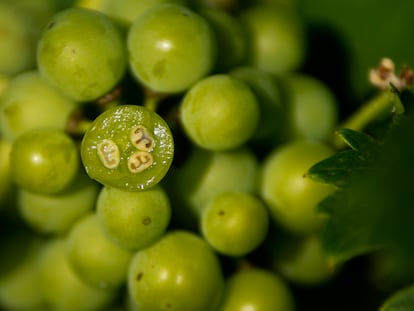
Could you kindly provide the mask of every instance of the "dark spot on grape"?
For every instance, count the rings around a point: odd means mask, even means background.
[[[147,225],[151,224],[151,220],[152,221],[150,217],[145,217],[142,219],[142,223],[143,225]]]
[[[225,212],[222,210],[221,210],[217,213],[221,216],[225,215]]]
[[[53,21],[49,23],[46,28],[48,29],[46,30],[49,30],[54,27],[55,23],[54,21]]]
[[[158,61],[154,66],[152,71],[155,77],[162,78],[165,72],[165,69],[166,63],[165,59]]]
[[[172,307],[171,303],[166,303],[165,307],[169,309]]]
[[[140,281],[141,280],[143,276],[143,272],[139,272],[136,277],[136,281]]]

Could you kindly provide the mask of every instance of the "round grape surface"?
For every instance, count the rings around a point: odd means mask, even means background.
[[[97,311],[106,310],[115,299],[118,292],[112,289],[104,289],[91,286],[84,282],[73,270],[69,263],[66,253],[66,240],[62,237],[55,237],[46,241],[42,248],[38,262],[38,271],[39,269],[38,283],[42,293],[43,299],[51,310],[71,311],[75,310],[80,311]]]
[[[128,291],[131,298],[140,311],[178,310],[195,311],[206,311],[215,310],[223,290],[223,278],[220,265],[217,257],[213,251],[203,239],[192,233],[184,231],[171,231],[154,245],[137,252],[131,263],[128,276]]]
[[[317,204],[337,189],[333,186],[314,181],[305,175],[311,166],[333,154],[333,150],[327,145],[319,142],[299,140],[290,142],[274,149],[263,162],[262,173],[260,185],[262,197],[268,206],[270,213],[275,221],[290,232],[300,234],[312,233],[319,229],[323,223],[324,217],[316,211]]]
[[[37,232],[45,234],[61,234],[66,233],[77,220],[79,218],[94,209],[100,186],[82,173],[66,190],[56,194],[46,195],[33,193],[19,189],[17,194],[19,214],[25,222]]]
[[[80,162],[78,150],[74,141],[67,135],[63,131],[54,129],[39,128],[24,133],[17,138],[13,143],[10,156],[12,177],[18,186],[27,191],[42,194],[51,194],[60,192],[67,188],[76,177],[79,172],[80,166]]]
[[[120,105],[107,110],[96,118],[89,129],[84,135],[81,146],[81,158],[87,173],[90,177],[107,186],[133,191],[140,191],[155,185],[164,177],[171,165],[174,153],[173,136],[165,120],[153,111],[142,106],[132,105]]]
[[[71,113],[77,108],[77,103],[65,96],[44,79],[37,70],[31,70],[17,75],[10,79],[5,89],[0,101],[0,133],[5,139],[12,141],[21,134],[29,130],[41,127],[50,127],[63,130],[67,124],[68,119]]]
[[[57,13],[45,28],[38,42],[37,51],[37,62],[40,73],[65,94],[78,101],[91,101],[110,91],[122,78],[127,66],[127,60],[124,40],[117,28],[107,16],[97,11],[78,7],[73,7]]]
[[[103,187],[99,195],[96,205],[98,218],[103,230],[111,241],[122,247],[129,250],[139,250],[153,243],[165,233],[169,224],[171,215],[171,209],[169,199],[164,190],[158,185],[142,191],[134,192],[111,187]]]
[[[135,77],[150,89],[157,92],[172,93],[182,92],[208,73],[213,68],[216,50],[216,41],[213,33],[208,24],[202,17],[183,6],[171,4],[164,4],[155,7],[136,20],[130,28],[127,39],[127,44],[129,55],[130,67]]]
[[[203,148],[216,151],[233,149],[240,146],[251,138],[255,132],[258,125],[260,116],[259,105],[254,94],[249,87],[245,83],[238,79],[224,74],[210,76],[201,80],[193,86],[186,94],[182,101],[180,108],[180,114],[182,123],[185,131],[191,140],[196,144]]]
[[[275,311],[295,311],[295,305],[294,298],[290,289],[283,279],[271,271],[260,268],[250,268],[239,271],[230,276],[227,280],[226,287],[220,307],[216,310],[221,311],[238,311],[243,310],[266,311],[270,310]]]
[[[220,253],[230,256],[244,256],[256,249],[264,240],[266,236],[268,228],[269,218],[266,206],[257,198],[251,194],[243,192],[229,191],[220,194],[211,199],[205,208],[201,217],[201,230],[203,235],[212,247]]]
[[[249,42],[249,58],[248,62],[253,66],[271,73],[278,75],[293,71],[299,68],[304,61],[306,49],[306,29],[303,21],[295,10],[291,8],[273,4],[257,3],[243,10],[239,13],[239,17],[248,34]]]
[[[96,213],[89,213],[77,221],[72,227],[67,236],[66,243],[66,256],[71,267],[81,280],[94,287],[108,289],[121,287],[126,281],[126,276],[129,263],[132,257],[133,253],[120,247],[107,238],[98,220]]]

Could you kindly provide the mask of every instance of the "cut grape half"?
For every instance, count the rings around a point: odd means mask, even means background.
[[[106,111],[96,118],[82,140],[81,155],[84,166],[88,175],[102,184],[108,186],[133,191],[140,191],[155,185],[164,177],[171,165],[174,153],[173,137],[169,127],[163,118],[153,111],[139,105],[120,105]]]

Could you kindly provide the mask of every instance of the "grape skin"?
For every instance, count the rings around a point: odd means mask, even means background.
[[[52,310],[73,311],[73,310],[84,311],[99,311],[110,305],[114,300],[116,296],[116,291],[112,290],[97,288],[89,285],[75,274],[69,263],[66,253],[66,241],[64,237],[58,236],[47,240],[43,246],[39,256],[38,269],[39,276],[38,279],[44,300]]]
[[[127,43],[130,68],[137,80],[153,91],[164,93],[178,93],[183,91],[210,72],[214,64],[216,52],[216,41],[213,33],[208,24],[202,17],[183,6],[171,4],[165,4],[156,6],[134,22],[128,32]]]
[[[100,224],[96,213],[89,213],[77,221],[71,228],[66,240],[66,253],[69,264],[80,279],[94,287],[101,288],[113,289],[121,287],[126,280],[126,275],[129,263],[132,257],[133,253],[124,249],[111,241],[105,234]]]
[[[290,140],[297,139],[306,139],[324,141],[328,141],[334,132],[338,119],[338,114],[337,101],[333,93],[323,82],[316,78],[308,75],[295,73],[293,74],[285,75],[282,79],[287,95],[286,106],[287,116],[286,129],[287,135]]]
[[[217,256],[203,239],[191,232],[181,231],[171,231],[150,247],[136,253],[132,260],[128,274],[128,293],[140,311],[155,311],[168,309],[194,311],[204,311],[214,310],[219,301],[223,287],[223,277]]]
[[[49,23],[42,34],[37,47],[37,62],[40,73],[51,83],[69,97],[77,101],[83,102],[94,100],[108,92],[120,81],[126,71],[126,52],[123,39],[118,29],[107,16],[97,11],[78,7],[74,7],[62,11],[55,15]]]
[[[233,149],[238,147],[247,142],[254,134],[260,120],[260,116],[259,105],[254,94],[248,86],[240,80],[231,76],[223,74],[209,76],[199,81],[187,92],[180,105],[180,112],[181,122],[185,131],[190,139],[196,144],[203,148],[216,151]]]
[[[42,194],[52,194],[60,192],[69,187],[78,174],[80,169],[80,160],[77,147],[72,139],[62,131],[48,128],[38,128],[26,132],[18,137],[14,142],[10,153],[12,177],[18,186],[27,191]]]
[[[322,227],[324,220],[324,216],[316,211],[316,207],[318,203],[336,190],[334,186],[321,183],[315,181],[306,176],[306,173],[312,165],[332,155],[334,151],[327,145],[323,143],[315,141],[299,140],[294,140],[276,148],[267,155],[262,164],[262,168],[260,184],[260,190],[261,196],[268,206],[273,220],[289,232],[296,234],[307,234],[314,233]]]
[[[170,200],[161,186],[157,185],[141,192],[132,192],[110,187],[106,187],[102,188],[97,201],[97,212],[98,218],[103,230],[109,239],[119,246],[129,250],[137,250],[142,249],[153,243],[163,235],[167,229],[171,216]]]
[[[131,24],[139,18],[149,10],[160,4],[170,3],[177,4],[185,6],[188,0],[123,0],[104,0],[102,6],[101,10],[108,15],[115,18],[123,20],[126,24]]]
[[[78,106],[76,102],[68,98],[53,87],[41,77],[37,70],[32,70],[14,76],[9,82],[0,101],[0,133],[7,141],[12,141],[21,134],[29,130],[41,127],[49,127],[64,130],[70,115]]]
[[[279,75],[291,72],[297,70],[302,64],[304,60],[306,48],[305,26],[303,21],[295,10],[291,8],[279,5],[255,3],[255,4],[243,10],[239,13],[239,17],[242,24],[246,29],[249,39],[248,43],[250,50],[248,63],[253,66],[273,74]]]
[[[239,257],[245,256],[262,244],[267,234],[269,223],[269,218],[267,208],[259,199],[252,195],[247,193],[233,191],[229,191],[220,194],[211,199],[205,208],[201,216],[201,231],[203,236],[215,250],[222,254],[230,256]]]
[[[172,171],[165,184],[168,193],[171,199],[178,222],[182,222],[186,225],[190,225],[195,222],[197,223],[205,207],[212,198],[221,193],[227,191],[241,191],[249,193],[256,193],[259,179],[259,164],[253,152],[249,149],[245,147],[227,151],[220,151],[212,152],[201,148],[195,147],[189,153],[186,163],[182,166]]]
[[[7,248],[1,249],[2,253],[2,264],[6,267],[7,271],[3,272],[0,276],[0,305],[7,310],[43,310],[46,308],[41,289],[39,288],[37,264],[42,248],[43,242],[39,237],[35,237],[27,231],[22,230],[25,237],[20,236],[22,232],[17,233],[13,232],[6,241],[12,244],[7,244]],[[7,269],[7,260],[11,260],[13,265]]]
[[[276,274],[267,270],[259,268],[250,268],[252,269],[240,270],[229,276],[226,283],[226,287],[220,307],[216,310],[221,311],[232,311],[248,309],[256,310],[295,311],[295,304],[293,294],[285,281]]]
[[[18,200],[18,207],[20,215],[25,222],[38,232],[44,234],[61,234],[66,233],[77,220],[79,218],[94,209],[97,197],[100,189],[99,185],[83,174],[73,182],[67,190],[54,195],[48,195],[38,194],[19,189],[17,194]]]

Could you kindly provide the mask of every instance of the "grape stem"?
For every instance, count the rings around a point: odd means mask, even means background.
[[[387,90],[382,91],[364,104],[339,126],[338,129],[343,129],[345,128],[360,131],[364,130],[372,122],[380,120],[391,115],[396,115],[404,113],[404,108],[400,101],[397,90],[392,88]],[[335,135],[333,143],[337,149],[341,149],[346,146],[345,142],[339,137]]]
[[[71,136],[76,137],[83,136],[85,133],[90,127],[92,123],[92,121],[84,117],[83,113],[80,111],[76,111],[70,115],[66,126],[66,133],[67,133]]]
[[[153,91],[148,88],[145,88],[144,91],[145,97],[144,102],[144,106],[149,109],[155,112],[156,112],[161,101],[162,100],[169,95],[161,93],[155,92]]]

